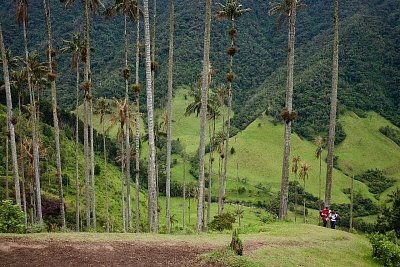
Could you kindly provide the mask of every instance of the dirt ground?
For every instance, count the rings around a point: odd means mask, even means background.
[[[218,247],[210,245],[199,246],[184,242],[179,242],[167,243],[136,241],[85,242],[78,242],[54,240],[39,241],[27,238],[0,238],[0,266],[192,266],[216,266],[212,264],[201,262],[198,258],[199,254],[211,251]]]

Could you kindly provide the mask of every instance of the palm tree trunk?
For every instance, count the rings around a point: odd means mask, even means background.
[[[24,219],[24,224],[27,228],[28,224],[27,207],[26,199],[25,182],[25,166],[22,158],[21,163],[21,173],[22,191],[22,195],[23,211],[25,216]]]
[[[33,157],[33,162],[35,177],[35,190],[36,202],[35,200],[36,208],[36,213],[39,224],[43,224],[42,210],[41,203],[41,187],[40,183],[39,160],[39,151],[37,133],[37,124],[36,109],[36,105],[31,78],[32,74],[30,69],[28,49],[27,44],[27,33],[26,28],[27,28],[25,20],[23,22],[24,48],[25,48],[25,59],[27,63],[27,78],[30,97],[31,108],[32,124],[32,135]]]
[[[333,169],[334,144],[335,138],[336,117],[337,103],[338,76],[339,68],[339,62],[338,64],[339,56],[339,5],[338,0],[334,0],[335,7],[334,14],[334,30],[333,53],[332,81],[331,103],[330,120],[329,127],[328,144],[327,167],[326,181],[325,202],[325,206],[330,206],[331,202],[332,181]]]
[[[320,153],[319,158],[320,163],[319,166],[319,194],[318,198],[319,202],[319,211],[323,210],[322,209],[321,202],[321,181],[322,165],[322,157],[320,156],[322,156]],[[321,218],[322,217],[318,216],[318,225],[320,225]]]
[[[90,112],[89,114],[90,122],[90,150],[91,160],[90,158],[91,166],[91,180],[92,200],[92,209],[93,229],[96,233],[97,226],[96,217],[96,202],[95,191],[96,191],[95,187],[95,183],[94,164],[95,166],[94,159],[94,144],[93,123],[93,102],[91,97],[90,100],[89,104],[90,108]]]
[[[140,156],[140,125],[139,92],[135,97],[136,102],[135,131],[135,198],[135,213],[136,233],[140,232],[140,211],[139,198],[140,190],[139,186]],[[139,56],[140,48],[140,10],[138,5],[137,7],[137,20],[136,27],[137,25],[136,32],[137,30],[136,37],[136,77],[135,82],[139,87],[139,66],[140,54]],[[139,5],[139,2],[136,3]]]
[[[53,119],[53,125],[55,134],[56,156],[56,162],[59,197],[60,204],[61,219],[62,227],[66,227],[64,205],[63,193],[62,174],[61,165],[60,146],[59,129],[57,109],[57,101],[56,86],[55,77],[51,79],[51,96]],[[55,75],[55,71],[53,69],[53,60],[52,50],[53,52],[52,43],[51,16],[50,9],[49,0],[44,0],[43,2],[45,11],[47,28],[48,32],[48,50],[49,72],[51,75]]]
[[[148,119],[149,145],[149,172],[148,177],[150,188],[150,201],[149,205],[150,213],[150,228],[154,233],[158,232],[158,227],[157,220],[158,222],[157,199],[156,185],[155,168],[155,154],[154,131],[154,126],[153,115],[154,107],[152,91],[151,65],[150,52],[150,40],[149,17],[149,13],[148,0],[144,0],[144,13],[145,47],[145,54],[146,58],[145,62],[146,68],[146,82],[147,104]]]
[[[126,232],[126,220],[125,205],[124,186],[125,175],[124,174],[124,162],[123,157],[124,149],[124,145],[123,136],[121,139],[121,195],[122,213],[122,220],[123,232]],[[123,129],[121,129],[121,132],[123,132]]]
[[[183,175],[183,228],[185,232],[186,216],[186,154],[185,152],[184,158]]]
[[[167,233],[170,233],[171,222],[170,209],[170,190],[171,168],[171,139],[172,117],[172,97],[173,75],[173,63],[174,41],[174,0],[170,0],[170,25],[169,46],[169,50],[168,73],[168,111],[167,115],[168,119],[167,132],[167,138],[166,173],[166,227]]]
[[[294,60],[294,53],[295,33],[296,11],[296,7],[297,1],[292,1],[291,6],[291,10],[289,15],[288,36],[288,74],[287,81],[286,104],[287,112],[291,113],[293,109],[292,103],[293,97],[293,82]],[[279,220],[287,219],[288,195],[289,168],[290,164],[289,160],[290,158],[290,149],[291,127],[291,120],[285,122],[285,137],[282,170],[281,192],[280,199]]]
[[[350,234],[352,232],[353,224],[353,201],[354,185],[354,175],[352,175],[351,190],[350,203],[350,207],[349,224],[349,230]]]
[[[5,195],[7,201],[9,198],[9,139],[8,135],[9,129],[9,122],[7,118],[6,125],[6,160],[5,158],[6,165],[6,169],[5,184],[6,190]]]
[[[106,135],[105,130],[105,126],[104,117],[102,121],[103,139],[103,150],[104,160],[105,166],[104,164],[105,188],[105,194],[106,200],[105,198],[106,214],[106,230],[108,234],[110,232],[109,215],[109,208],[108,189],[108,174],[106,173],[107,167],[107,163],[106,144],[105,137]]]
[[[76,201],[75,205],[76,219],[76,231],[79,232],[80,228],[80,199],[79,178],[79,118],[77,112],[78,112],[79,104],[79,84],[80,80],[79,73],[79,58],[76,62],[76,108],[75,121],[76,125],[75,134],[75,154],[76,152],[75,159],[75,185]]]
[[[211,123],[209,124],[210,140],[210,154],[209,163],[208,190],[208,196],[207,215],[206,225],[208,228],[209,222],[210,224],[211,208],[211,204],[212,184],[212,177],[213,159],[214,161],[213,153],[214,149],[213,145],[213,141],[215,132],[215,115],[213,118],[214,125],[212,130],[211,127]]]
[[[203,225],[203,211],[204,177],[204,166],[205,144],[206,123],[207,107],[207,95],[209,84],[208,76],[209,70],[210,43],[211,21],[211,0],[206,0],[205,15],[204,45],[203,69],[202,76],[201,100],[200,121],[200,136],[199,159],[199,175],[198,198],[197,217],[197,221],[196,226],[197,232],[201,232]]]
[[[2,30],[2,26],[0,23],[0,43],[2,56],[5,87],[6,92],[7,112],[7,117],[8,127],[7,132],[8,130],[10,134],[11,148],[11,152],[13,168],[13,172],[15,189],[15,194],[16,202],[21,208],[20,190],[19,179],[18,166],[16,145],[15,138],[15,132],[14,125],[12,121],[13,114],[12,111],[12,105],[10,84],[8,66],[8,61],[6,57],[6,53],[4,43]],[[8,153],[8,146],[7,148],[7,155]],[[7,169],[8,167],[8,161],[7,163]],[[8,179],[8,175],[6,178]],[[8,135],[7,138],[8,141]]]
[[[304,178],[304,185],[303,200],[303,223],[306,223],[306,183],[305,179],[307,178]]]
[[[126,151],[126,168],[127,190],[127,210],[128,230],[131,231],[132,229],[132,223],[131,204],[130,179],[131,181],[130,170],[130,160],[131,156],[130,141],[130,108],[129,103],[128,84],[128,80],[125,76],[125,87],[126,109],[126,148],[125,153]],[[128,70],[128,52],[127,23],[127,17],[124,13],[124,30],[125,52],[125,69]]]
[[[23,211],[25,216],[24,219],[24,223],[27,228],[28,225],[28,221],[27,206],[26,199],[25,180],[25,165],[24,158],[21,158],[21,173],[22,191],[22,195]],[[21,122],[22,116],[21,107],[21,92],[19,92],[18,103],[18,111],[19,121]],[[22,131],[21,124],[20,122],[19,127],[19,136],[21,140],[20,143],[20,153],[22,157],[23,146],[22,141]]]
[[[85,44],[86,56],[84,76],[84,80],[87,87],[85,92],[84,109],[84,153],[85,175],[85,182],[86,204],[86,230],[89,231],[90,229],[90,190],[89,185],[90,181],[89,174],[89,146],[88,141],[89,137],[88,130],[88,112],[89,98],[91,98],[90,91],[90,87],[91,87],[89,74],[90,72],[90,42],[89,35],[90,29],[89,0],[85,0]]]

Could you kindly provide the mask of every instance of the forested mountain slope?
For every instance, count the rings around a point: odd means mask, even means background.
[[[399,110],[400,88],[400,3],[396,0],[349,1],[343,0],[340,4],[340,57],[339,112],[349,109],[358,112],[362,110],[374,110],[390,120],[396,125],[400,124]],[[237,75],[233,96],[235,113],[234,124],[238,129],[243,129],[265,110],[279,120],[278,115],[283,106],[286,75],[286,23],[277,29],[276,17],[267,16],[269,6],[268,1],[243,1],[243,5],[252,9],[251,13],[246,14],[237,21],[238,31],[237,43],[239,52],[235,59],[234,71]],[[319,133],[325,133],[327,128],[331,75],[332,3],[324,0],[306,0],[307,7],[298,14],[296,34],[295,89],[294,105],[300,115],[295,124],[295,129],[301,136],[310,138]],[[123,95],[123,79],[121,73],[123,62],[123,21],[120,15],[108,21],[98,16],[93,19],[92,30],[92,43],[95,50],[92,57],[92,66],[95,96],[119,97]],[[182,0],[176,3],[175,58],[175,85],[196,85],[201,70],[204,2],[198,1]],[[165,99],[168,44],[168,2],[158,2],[157,10],[156,51],[159,67],[156,83],[156,100],[160,106]],[[83,29],[83,12],[79,1],[69,10],[64,10],[63,4],[57,1],[52,2],[54,36],[56,47],[62,47],[61,38],[68,38],[71,32]],[[212,27],[212,52],[211,56],[214,72],[213,88],[222,82],[227,71],[228,57],[225,49],[229,42],[226,32],[228,28],[227,22],[220,22],[214,19]],[[44,16],[42,2],[30,2],[29,11],[28,39],[30,49],[38,51],[43,58],[46,44]],[[10,47],[15,55],[21,54],[22,42],[22,29],[17,26],[15,16],[15,4],[10,1],[1,1],[0,12],[5,33],[6,45]],[[72,108],[74,97],[74,85],[73,72],[69,66],[69,56],[58,54],[59,71],[58,82],[60,102],[65,108]],[[133,53],[135,33],[133,23],[129,25],[131,47],[130,51],[130,61],[133,69]],[[107,6],[112,1],[104,1]]]

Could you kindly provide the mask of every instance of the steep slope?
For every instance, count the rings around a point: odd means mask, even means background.
[[[400,4],[397,0],[371,1],[366,5],[364,1],[343,0],[340,7],[341,41],[339,99],[341,112],[346,108],[353,110],[374,110],[398,125],[399,101],[400,32],[399,21]],[[266,15],[269,8],[268,1],[244,1],[243,5],[253,10],[238,20],[238,34],[237,43],[240,51],[235,59],[235,71],[238,77],[234,90],[234,108],[238,116],[232,121],[237,128],[243,129],[265,110],[276,117],[283,105],[283,95],[286,73],[286,27],[284,23],[280,30],[276,30],[276,18]],[[307,8],[298,14],[296,46],[295,95],[294,104],[300,115],[295,127],[297,134],[309,138],[319,133],[325,133],[328,118],[327,105],[329,101],[331,58],[331,33],[332,3],[321,0],[307,0]],[[92,39],[95,50],[93,54],[93,80],[95,96],[123,97],[123,80],[121,74],[123,54],[122,37],[122,17],[117,17],[108,21],[96,16],[92,21]],[[203,2],[183,0],[176,6],[175,85],[195,84],[198,80],[201,67],[201,59],[203,27]],[[166,2],[159,2],[157,10],[157,35],[156,46],[157,60],[160,65],[156,82],[156,100],[159,105],[165,100],[166,90],[166,65],[168,46],[168,6]],[[53,3],[53,10],[55,44],[58,49],[61,45],[61,38],[67,38],[70,32],[82,29],[83,14],[79,2],[70,10],[63,10],[62,3]],[[214,21],[212,28],[212,61],[215,74],[215,84],[223,82],[227,67],[228,60],[225,49],[228,44],[227,23]],[[43,11],[40,3],[32,3],[29,8],[30,19],[28,29],[29,47],[44,56],[45,38]],[[4,0],[0,5],[0,13],[5,31],[6,42],[16,54],[20,54],[22,39],[22,30],[16,26],[14,4]],[[58,55],[60,102],[65,107],[73,107],[73,72],[69,68],[68,56]],[[134,29],[129,22],[130,43],[134,43]],[[130,50],[130,63],[133,59],[133,45]],[[112,1],[104,1],[107,6]]]

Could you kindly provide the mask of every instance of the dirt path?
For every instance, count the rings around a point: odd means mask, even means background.
[[[27,238],[0,238],[0,266],[192,266],[216,266],[201,262],[198,258],[198,255],[215,249],[217,247],[208,245],[198,246],[185,242],[175,242],[171,243],[163,242],[125,241],[97,242],[76,242],[55,240],[47,241],[40,241]]]

